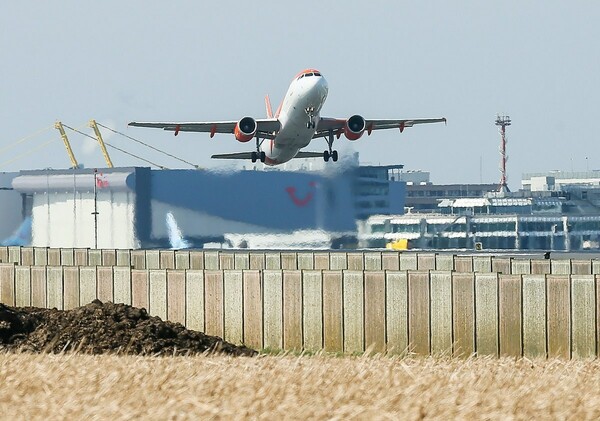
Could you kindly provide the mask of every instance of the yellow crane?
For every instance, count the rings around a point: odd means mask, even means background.
[[[65,146],[68,155],[72,165],[71,169],[72,168],[78,168],[78,163],[70,145],[68,138],[64,129],[63,124],[59,121],[57,121],[54,127],[59,130],[60,134]]]
[[[99,144],[105,160],[107,164],[108,168],[113,168],[113,165],[110,157],[106,149],[102,136],[95,120],[93,119],[89,121],[89,125],[94,131],[96,135],[97,140]]]

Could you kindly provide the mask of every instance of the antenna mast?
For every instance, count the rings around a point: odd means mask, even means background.
[[[501,136],[501,144],[500,149],[501,159],[500,164],[501,178],[498,189],[499,192],[508,192],[510,191],[507,184],[507,176],[506,163],[508,159],[506,152],[506,127],[511,125],[511,120],[509,116],[501,115],[497,115],[495,125],[499,127],[499,129]]]

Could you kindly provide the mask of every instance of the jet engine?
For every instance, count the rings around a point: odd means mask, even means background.
[[[237,141],[245,143],[252,140],[256,133],[257,129],[257,124],[255,120],[251,117],[245,117],[240,119],[236,125],[234,131],[234,135]]]
[[[362,116],[358,115],[352,115],[346,122],[344,129],[344,133],[347,139],[354,141],[360,138],[364,132],[366,127],[366,121]]]

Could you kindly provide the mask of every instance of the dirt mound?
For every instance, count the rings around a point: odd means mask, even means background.
[[[78,350],[78,352],[95,354],[116,353],[143,355],[190,355],[208,352],[215,352],[239,356],[255,356],[255,351],[246,347],[233,345],[217,337],[206,335],[200,332],[189,330],[180,324],[162,320],[158,317],[150,317],[145,310],[123,304],[103,303],[96,299],[90,304],[71,310],[46,309],[29,307],[23,308],[8,307],[0,304],[0,350],[32,352],[57,352]]]

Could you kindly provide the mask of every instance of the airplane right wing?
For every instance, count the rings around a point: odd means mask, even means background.
[[[446,118],[428,118],[406,119],[364,119],[360,116],[356,115],[350,118],[358,118],[359,126],[370,135],[372,130],[377,130],[397,128],[402,132],[407,127],[411,127],[417,124],[438,123],[442,122],[446,123]],[[326,137],[330,131],[339,136],[350,119],[330,118],[321,118],[318,122],[316,130],[313,138]]]
[[[224,133],[233,134],[239,121],[216,121],[212,122],[130,122],[128,126],[152,128],[158,128],[169,131],[174,131],[176,136],[180,132],[205,132],[210,133],[211,137],[216,133]],[[269,118],[265,119],[256,119],[257,133],[260,137],[270,139],[274,138],[274,134],[280,130],[281,124],[277,118]]]

